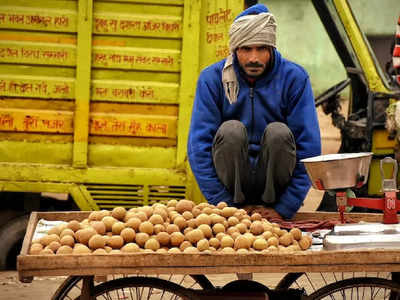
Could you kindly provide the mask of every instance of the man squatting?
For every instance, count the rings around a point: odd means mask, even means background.
[[[309,77],[306,71],[300,66],[283,58],[276,48],[276,20],[265,5],[258,4],[250,7],[237,16],[230,28],[229,40],[230,56],[204,69],[199,76],[193,109],[188,142],[188,154],[190,165],[201,190],[208,202],[215,205],[223,201],[231,206],[264,205],[270,217],[292,218],[302,204],[311,184],[304,167],[300,160],[321,154],[320,131]]]

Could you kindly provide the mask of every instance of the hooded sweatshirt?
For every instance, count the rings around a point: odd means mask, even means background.
[[[313,95],[309,78],[305,70],[300,66],[283,58],[277,50],[273,49],[274,65],[250,86],[240,69],[236,56],[234,56],[234,68],[240,86],[237,101],[231,105],[225,95],[221,79],[225,59],[204,69],[199,76],[193,109],[188,142],[188,154],[190,165],[201,190],[208,202],[215,205],[223,201],[233,206],[232,197],[217,176],[212,157],[212,147],[214,136],[222,123],[229,120],[239,120],[246,126],[249,142],[249,153],[259,153],[261,139],[267,125],[272,122],[281,122],[286,124],[293,133],[296,143],[296,156],[297,162],[290,183],[280,197],[274,208],[283,218],[292,218],[302,204],[311,184],[303,164],[299,162],[301,159],[321,155],[321,144],[320,133]]]

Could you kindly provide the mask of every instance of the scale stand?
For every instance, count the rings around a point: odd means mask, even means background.
[[[382,179],[382,190],[384,193],[384,198],[357,198],[348,197],[345,190],[341,189],[336,189],[335,191],[338,210],[340,217],[341,223],[345,223],[344,214],[346,206],[353,206],[369,208],[383,211],[383,224],[399,224],[397,213],[400,209],[400,202],[397,198],[396,193],[398,192],[396,183],[398,167],[396,160],[389,157],[386,157],[380,161],[380,168]],[[383,168],[383,163],[392,164],[393,166],[393,171],[392,178],[388,179],[385,179]]]

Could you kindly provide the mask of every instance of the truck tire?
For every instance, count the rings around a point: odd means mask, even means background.
[[[0,252],[0,270],[15,268],[16,264],[16,256],[19,254],[22,244],[28,222],[28,215],[24,215],[11,220],[6,224],[0,228],[0,239],[1,243]]]

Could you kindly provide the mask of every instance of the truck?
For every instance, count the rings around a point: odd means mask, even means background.
[[[188,130],[197,77],[202,68],[228,55],[228,29],[233,19],[244,8],[245,0],[218,1],[208,0],[130,0],[124,1],[70,0],[0,1],[0,242],[0,269],[13,266],[24,234],[29,213],[33,211],[66,210],[99,210],[122,206],[127,208],[175,199],[190,198],[197,202],[203,200],[187,163],[186,151]]]
[[[175,199],[187,198],[197,202],[204,201],[187,162],[186,148],[191,112],[197,77],[202,68],[229,55],[227,31],[233,19],[247,3],[241,0],[106,0],[34,0],[0,1],[0,242],[0,268],[13,267],[24,234],[29,213],[33,211],[66,210],[99,210],[122,206],[127,208]],[[379,194],[380,184],[378,162],[381,156],[394,155],[395,143],[384,128],[386,106],[398,98],[398,90],[388,84],[371,52],[347,0],[311,0],[346,70],[348,78],[316,98],[341,132],[341,152],[374,151],[367,188],[360,192],[371,195]],[[347,86],[351,87],[348,116],[342,115],[338,94]]]

